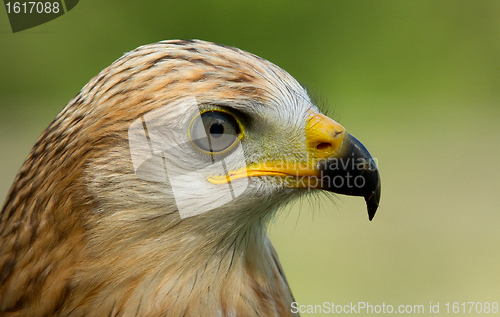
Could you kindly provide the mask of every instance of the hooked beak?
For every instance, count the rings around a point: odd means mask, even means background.
[[[381,184],[378,170],[372,157],[364,145],[349,133],[345,133],[341,146],[337,155],[333,157],[326,158],[318,162],[318,170],[320,171],[321,189],[340,194],[364,197],[367,205],[369,220],[372,220],[378,208],[381,194]]]

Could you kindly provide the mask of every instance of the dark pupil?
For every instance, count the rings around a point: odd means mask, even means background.
[[[214,123],[216,124],[211,125],[210,130],[210,135],[215,138],[221,137],[224,132],[224,128],[223,125],[219,123]]]

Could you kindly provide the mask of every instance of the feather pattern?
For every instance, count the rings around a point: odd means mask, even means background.
[[[304,123],[309,111],[318,111],[298,82],[280,68],[261,58],[238,49],[197,40],[189,41],[174,40],[143,46],[126,54],[93,78],[63,110],[42,134],[16,177],[0,215],[0,309],[2,316],[293,316],[289,308],[293,298],[276,253],[266,235],[266,227],[278,208],[304,191],[288,189],[275,180],[254,179],[245,193],[227,205],[182,220],[173,202],[172,193],[165,184],[143,180],[135,176],[131,160],[127,131],[134,120],[186,96],[195,96],[199,104],[226,107],[244,114],[251,126],[242,140],[247,145],[246,158],[249,163],[265,157],[301,159]],[[163,122],[169,127],[181,126],[189,119],[182,107],[170,107]],[[201,199],[193,201],[193,209],[206,210],[208,203]]]

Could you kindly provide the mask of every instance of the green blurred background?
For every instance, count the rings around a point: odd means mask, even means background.
[[[279,254],[296,299],[301,304],[367,302],[371,304],[416,305],[441,302],[441,314],[446,302],[500,302],[500,142],[500,0],[336,1],[110,1],[83,0],[67,14],[43,25],[16,34],[12,34],[5,10],[0,9],[0,195],[3,200],[17,172],[38,136],[63,107],[92,77],[124,53],[140,45],[167,39],[202,39],[238,47],[261,56],[284,68],[308,88],[323,103],[332,109],[334,118],[365,144],[378,160],[383,186],[381,206],[373,222],[367,220],[363,198],[339,197],[335,205],[328,200],[300,201],[283,211],[270,228],[270,236]]]

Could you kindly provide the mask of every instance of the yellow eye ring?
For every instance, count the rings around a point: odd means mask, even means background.
[[[218,155],[226,153],[236,146],[243,136],[244,132],[243,126],[238,118],[229,111],[218,108],[211,108],[202,110],[195,116],[191,120],[188,127],[188,137],[190,141],[195,148],[203,153],[211,155]]]

